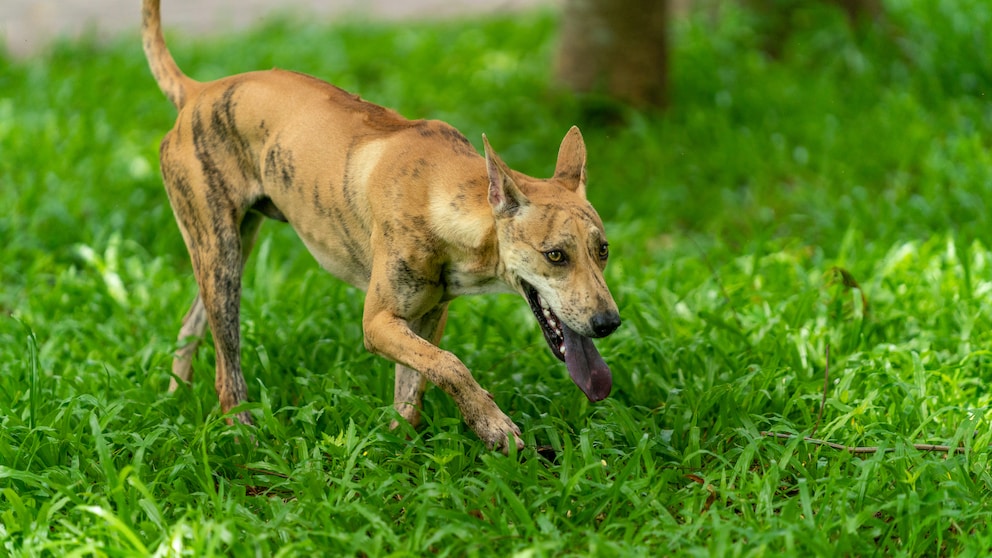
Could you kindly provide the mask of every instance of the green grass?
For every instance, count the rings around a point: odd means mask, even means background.
[[[90,42],[63,44],[26,62],[0,58],[0,556],[397,555],[516,556],[984,555],[992,548],[990,452],[992,265],[989,212],[992,195],[992,7],[982,0],[891,0],[886,30],[852,34],[839,15],[818,6],[799,12],[781,60],[767,60],[747,15],[728,7],[717,23],[702,17],[678,24],[673,43],[673,109],[664,114],[638,113],[560,91],[548,77],[555,41],[556,19],[540,14],[465,24],[325,25],[276,20],[244,34],[204,40],[170,33],[175,55],[187,72],[201,79],[276,65],[315,74],[412,117],[444,118],[481,146],[483,130],[510,164],[533,175],[550,175],[558,141],[573,122],[582,125],[590,152],[590,196],[606,221],[613,255],[607,273],[625,321],[618,333],[597,343],[615,373],[614,395],[589,405],[547,350],[524,302],[511,295],[455,301],[443,346],[459,355],[522,429],[529,448],[511,458],[488,452],[462,422],[452,401],[436,388],[427,393],[424,428],[390,431],[392,366],[362,349],[360,295],[319,270],[288,228],[270,222],[248,267],[243,306],[244,360],[256,430],[227,425],[215,402],[212,349],[199,352],[193,389],[166,396],[175,333],[194,291],[188,261],[157,174],[157,144],[175,114],[149,76],[135,35],[103,46]],[[859,456],[800,441],[763,437],[762,431],[810,435],[884,450]],[[914,450],[915,442],[962,446],[965,451],[949,455]],[[823,417],[817,424],[828,348],[830,378]],[[534,445],[552,446],[552,460],[535,453]]]

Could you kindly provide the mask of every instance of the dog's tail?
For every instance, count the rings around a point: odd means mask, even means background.
[[[164,95],[180,110],[192,92],[199,88],[201,84],[184,74],[177,64],[169,51],[164,39],[161,25],[160,6],[160,0],[144,0],[142,11],[142,36],[143,48],[152,73]]]

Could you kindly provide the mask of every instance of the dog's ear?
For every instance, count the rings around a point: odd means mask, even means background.
[[[485,134],[483,134],[483,138],[489,183],[488,199],[495,216],[513,216],[520,207],[527,205],[529,201],[515,184],[505,163],[499,158],[491,147]]]
[[[567,188],[575,192],[584,198],[586,190],[586,149],[582,135],[578,127],[572,126],[563,139],[559,151],[555,171],[554,178],[562,181]]]

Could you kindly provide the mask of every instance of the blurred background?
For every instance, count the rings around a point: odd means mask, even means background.
[[[284,0],[276,2],[269,0],[174,0],[163,2],[163,16],[169,26],[193,33],[214,33],[235,31],[259,23],[277,13],[328,19],[345,15],[349,17],[372,17],[386,19],[432,18],[486,14],[552,4],[557,0]],[[19,56],[33,54],[56,37],[78,38],[86,35],[105,36],[134,30],[140,21],[140,0],[6,0],[0,4],[0,36],[9,52]]]

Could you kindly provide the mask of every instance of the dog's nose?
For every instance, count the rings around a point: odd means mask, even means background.
[[[618,328],[621,322],[619,314],[615,312],[606,312],[594,315],[591,321],[591,326],[596,337],[604,337],[610,334]]]

